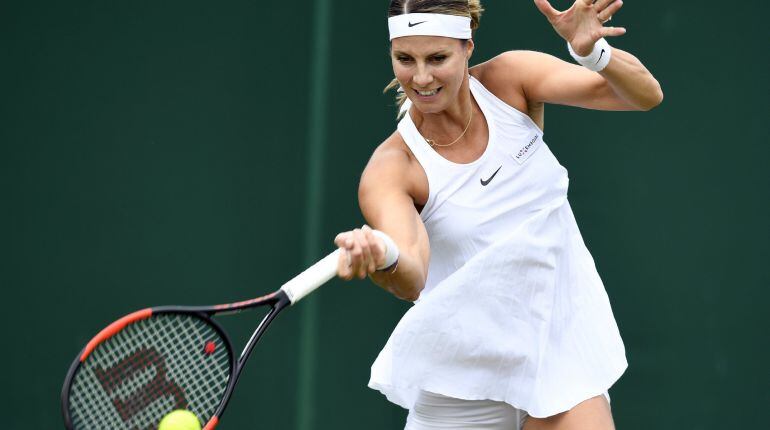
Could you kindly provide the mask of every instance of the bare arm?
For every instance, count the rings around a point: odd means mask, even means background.
[[[663,98],[663,93],[658,82],[639,60],[627,52],[613,47],[611,61],[600,73],[592,72],[582,67],[561,61],[549,55],[531,52],[503,54],[501,62],[518,67],[508,73],[521,72],[520,81],[528,100],[571,105],[604,110],[648,110],[660,104]],[[626,33],[625,28],[605,27],[602,23],[619,11],[623,4],[622,0],[576,0],[571,8],[562,12],[555,10],[547,0],[535,0],[535,4],[546,17],[560,36],[570,43],[579,55],[586,55],[591,52],[596,41],[603,37],[620,36]]]
[[[336,245],[348,250],[349,262],[343,254],[338,270],[338,275],[344,279],[363,278],[368,274],[375,283],[399,298],[412,301],[417,299],[425,284],[429,254],[429,244],[427,234],[409,192],[409,181],[407,172],[410,161],[407,154],[386,141],[373,155],[363,173],[359,187],[359,204],[368,225],[387,234],[394,240],[400,251],[397,269],[392,273],[379,272],[374,269],[384,261],[384,243],[371,233],[371,229],[367,226],[339,234],[335,240]]]
[[[606,68],[599,73],[618,98],[623,100],[635,109],[642,110],[649,110],[660,104],[663,99],[663,93],[659,83],[641,62],[641,61],[629,53],[613,47],[613,56]]]
[[[492,87],[500,87],[492,91],[505,96],[506,89],[511,92],[509,82],[519,82],[528,102],[533,103],[546,103],[567,105],[600,110],[648,110],[658,105],[663,97],[662,91],[657,81],[637,58],[624,51],[613,47],[613,55],[609,64],[603,71],[596,73],[577,65],[565,62],[548,54],[530,51],[515,51],[504,53],[487,63],[485,73]]]

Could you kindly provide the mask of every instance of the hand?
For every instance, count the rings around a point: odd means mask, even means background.
[[[363,279],[369,274],[374,273],[385,261],[385,245],[382,240],[372,233],[372,229],[365,224],[361,229],[356,229],[338,234],[334,241],[337,246],[344,250],[340,254],[337,273],[340,278],[349,280],[355,277]]]
[[[576,0],[572,7],[565,11],[559,11],[553,8],[548,0],[534,0],[537,7],[543,13],[559,35],[569,42],[575,52],[580,56],[588,56],[592,51],[597,40],[605,37],[620,36],[626,33],[626,29],[621,27],[604,27],[604,23],[610,20],[615,13],[623,6],[622,0]]]

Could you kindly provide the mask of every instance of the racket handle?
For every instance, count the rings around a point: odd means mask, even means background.
[[[336,275],[339,256],[341,250],[337,249],[296,276],[281,287],[288,297],[291,303],[294,304],[303,298],[328,281]]]

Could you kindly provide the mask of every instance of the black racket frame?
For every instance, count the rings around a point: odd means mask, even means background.
[[[211,306],[161,306],[151,308],[152,316],[162,314],[180,314],[193,315],[209,323],[218,333],[224,341],[227,348],[232,372],[218,407],[212,417],[207,417],[208,422],[214,417],[219,421],[227,406],[244,367],[256,345],[270,324],[282,310],[291,305],[291,300],[282,289],[268,295],[245,301]],[[237,313],[259,307],[263,307],[268,305],[271,307],[270,311],[265,315],[246,344],[240,356],[236,358],[233,352],[232,343],[228,335],[217,321],[212,318],[213,316]],[[81,358],[86,350],[85,346],[72,363],[66,375],[61,394],[61,404],[65,427],[69,430],[78,430],[73,426],[70,412],[69,395],[72,383],[82,363]],[[115,333],[116,334],[125,329],[124,327]]]

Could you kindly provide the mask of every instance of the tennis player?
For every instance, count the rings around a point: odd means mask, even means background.
[[[359,182],[359,204],[369,226],[338,234],[334,242],[346,251],[339,260],[338,275],[345,279],[368,277],[395,296],[415,303],[398,324],[372,368],[370,386],[382,392],[391,401],[409,410],[406,430],[445,429],[605,430],[614,428],[607,391],[626,369],[625,351],[604,287],[579,231],[567,199],[568,176],[543,140],[544,104],[553,103],[606,111],[650,110],[664,98],[658,82],[635,56],[611,46],[604,38],[624,35],[625,29],[607,25],[623,4],[621,0],[577,0],[567,11],[558,11],[546,0],[535,0],[535,4],[562,39],[577,64],[571,64],[541,52],[511,51],[469,68],[482,9],[478,0],[391,0],[389,10],[390,52],[395,79],[391,86],[399,89],[402,116],[396,131],[375,150]],[[605,116],[597,114],[590,129],[595,136],[603,136]],[[576,136],[561,145],[577,145],[592,136]]]

